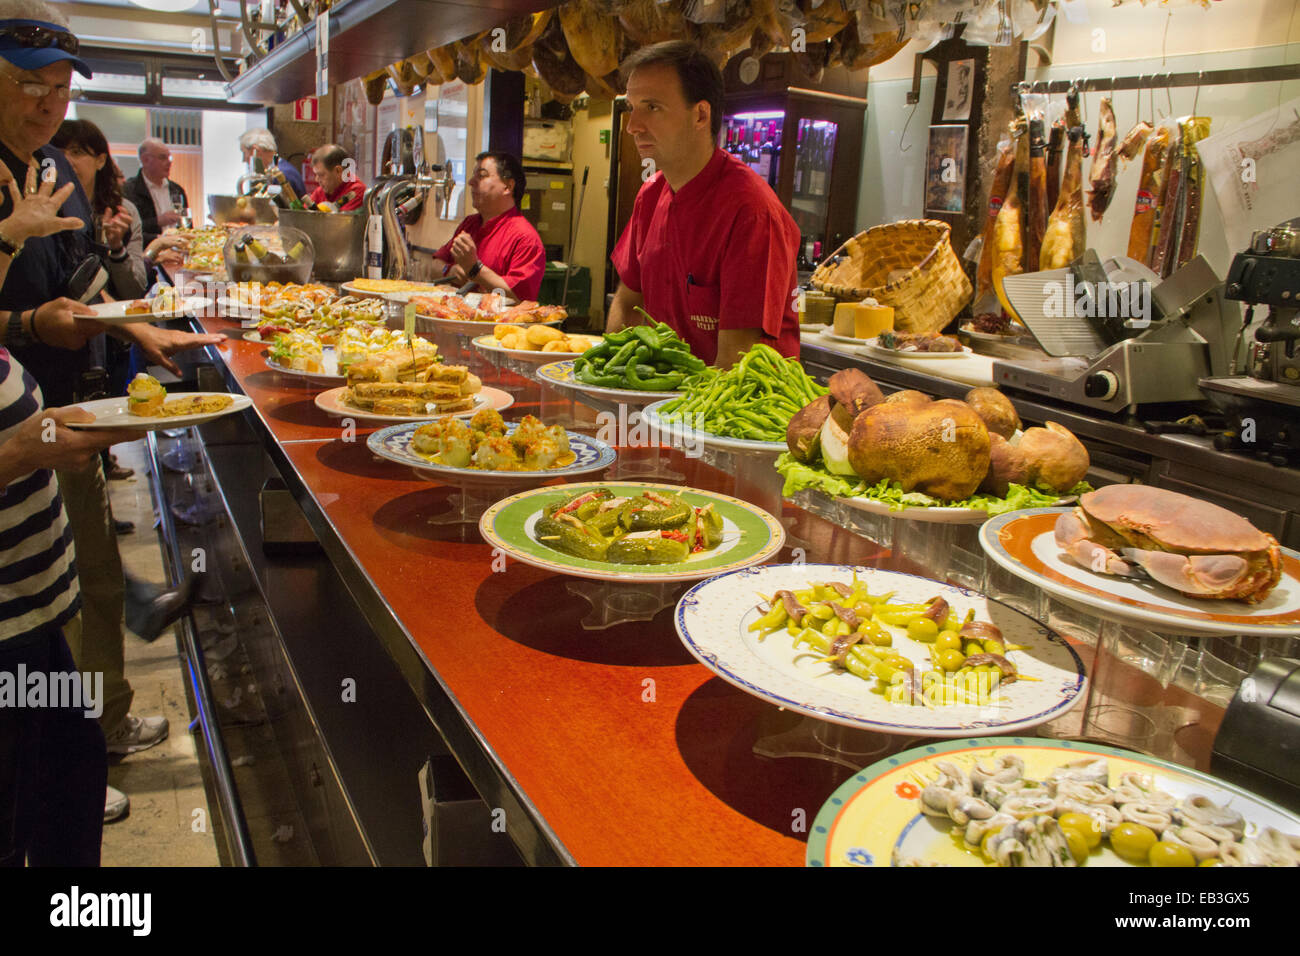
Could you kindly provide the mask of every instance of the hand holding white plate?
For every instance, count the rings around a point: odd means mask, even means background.
[[[185,399],[230,398],[231,403],[219,411],[179,415],[151,416],[139,416],[130,413],[128,406],[129,400],[126,396],[78,403],[77,406],[96,416],[94,422],[78,423],[67,422],[68,427],[83,429],[123,429],[137,431],[154,431],[202,424],[223,416],[240,412],[251,406],[252,402],[248,396],[235,394],[202,392],[190,393],[173,394],[169,400]]]

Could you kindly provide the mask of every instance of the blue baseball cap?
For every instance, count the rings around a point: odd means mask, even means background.
[[[36,71],[63,60],[70,61],[77,72],[87,78],[92,78],[92,72],[87,64],[75,54],[79,51],[79,43],[68,28],[50,22],[25,19],[0,19],[0,56],[18,68],[29,71]],[[70,42],[65,41],[65,46],[72,46],[71,50],[66,49],[55,40],[66,37]]]

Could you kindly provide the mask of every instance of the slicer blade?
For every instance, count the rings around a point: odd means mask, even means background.
[[[1006,276],[995,280],[995,287],[999,298],[1008,311],[1029,330],[1043,351],[1054,357],[1073,356],[1094,357],[1104,350],[1108,344],[1093,325],[1073,314],[1072,302],[1065,301],[1066,291],[1072,284],[1070,266],[1058,269]]]

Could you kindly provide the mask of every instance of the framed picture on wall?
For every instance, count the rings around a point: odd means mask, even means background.
[[[935,125],[930,127],[927,155],[924,200],[924,208],[927,213],[959,214],[964,210],[968,126],[959,125]]]
[[[942,116],[944,122],[968,121],[970,117],[971,107],[974,96],[975,70],[975,59],[970,59],[948,61],[946,70],[944,110]]]

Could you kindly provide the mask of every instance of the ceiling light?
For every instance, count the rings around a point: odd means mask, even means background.
[[[133,4],[155,12],[179,12],[187,10],[196,5],[197,0],[130,0]]]

